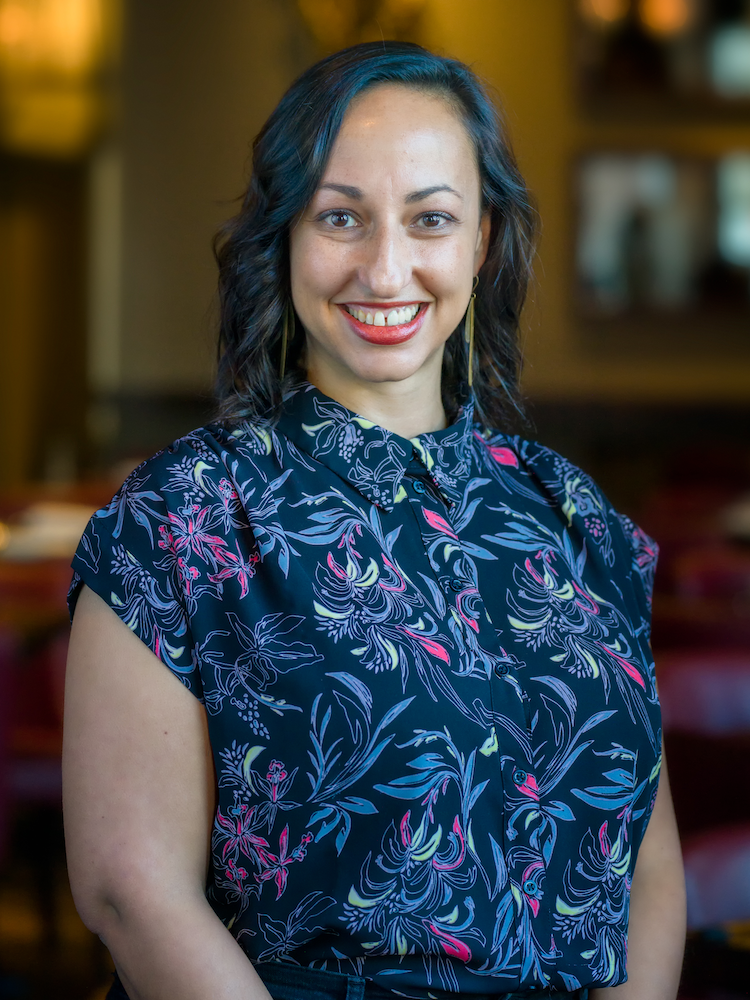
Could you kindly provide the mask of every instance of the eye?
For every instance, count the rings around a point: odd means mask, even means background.
[[[445,228],[449,222],[453,221],[451,216],[446,213],[436,212],[428,212],[419,217],[418,224],[423,228],[434,230],[441,228]]]
[[[325,222],[333,228],[340,229],[347,229],[356,226],[356,219],[350,213],[339,210],[335,210],[322,214],[321,221]]]

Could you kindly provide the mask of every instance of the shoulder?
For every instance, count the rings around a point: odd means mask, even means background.
[[[267,422],[244,422],[236,427],[214,424],[198,428],[177,439],[133,469],[107,505],[95,513],[81,541],[77,555],[77,562],[88,562],[94,572],[99,570],[102,550],[123,547],[128,554],[143,551],[144,547],[161,556],[166,540],[178,529],[189,536],[192,544],[197,529],[217,520],[222,521],[226,533],[243,523],[242,498],[268,473],[263,467],[279,449],[278,437]]]
[[[108,505],[96,512],[85,530],[73,560],[74,576],[68,603],[73,613],[82,582],[99,595],[168,666],[185,680],[194,673],[195,663],[187,636],[207,594],[220,592],[225,576],[251,573],[258,554],[246,549],[251,543],[245,500],[266,477],[277,441],[269,426],[260,422],[232,428],[218,424],[201,427],[172,442],[132,471]]]
[[[478,449],[498,464],[510,470],[517,470],[518,475],[534,481],[540,490],[556,503],[560,503],[567,513],[573,513],[591,506],[601,508],[605,502],[604,494],[587,473],[559,453],[535,440],[483,428],[477,425],[474,429],[474,436]]]
[[[609,565],[614,565],[617,555],[642,580],[646,593],[651,594],[659,546],[627,515],[616,510],[603,490],[587,472],[556,451],[535,440],[475,427],[476,445],[494,465],[501,465],[504,476],[513,478],[525,487],[524,492],[559,510],[567,527],[576,529],[589,541],[589,546],[598,548]]]
[[[195,429],[175,440],[140,464],[127,478],[124,485],[136,478],[149,477],[168,486],[173,479],[178,478],[183,469],[200,467],[200,475],[211,477],[213,473],[231,468],[233,462],[249,459],[258,459],[272,454],[278,447],[278,437],[269,421],[255,420],[233,425],[214,423]]]
[[[142,491],[157,493],[162,501],[169,503],[170,496],[180,496],[183,492],[224,493],[228,480],[239,474],[245,476],[253,473],[252,465],[278,451],[278,438],[270,424],[262,420],[233,427],[217,423],[198,428],[179,438],[141,463],[128,475],[109,506],[117,505],[120,499]]]

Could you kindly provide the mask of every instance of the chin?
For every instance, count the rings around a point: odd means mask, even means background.
[[[408,362],[405,358],[402,362],[390,360],[365,366],[359,366],[351,372],[358,381],[373,384],[379,384],[391,382],[396,383],[406,381],[419,373],[422,369],[423,365]]]

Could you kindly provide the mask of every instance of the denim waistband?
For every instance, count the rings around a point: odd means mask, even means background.
[[[397,991],[391,991],[367,979],[324,970],[312,969],[279,962],[257,964],[253,966],[274,1000],[394,1000],[400,996],[422,1000],[433,997],[437,1000],[457,1000],[458,994],[433,989],[425,990],[403,988]],[[474,1000],[587,1000],[588,990],[583,989],[568,993],[543,990],[514,993],[500,993],[462,994]]]

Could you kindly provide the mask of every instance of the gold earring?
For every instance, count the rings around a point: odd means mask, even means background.
[[[464,328],[464,336],[465,340],[469,346],[468,355],[468,384],[470,388],[473,383],[473,366],[475,306],[476,294],[473,290],[467,307]],[[478,275],[474,277],[473,289],[476,289],[479,280]]]
[[[283,380],[286,368],[286,361],[290,336],[290,328],[293,332],[295,322],[293,304],[288,300],[284,308],[281,347],[280,374],[280,379]]]

